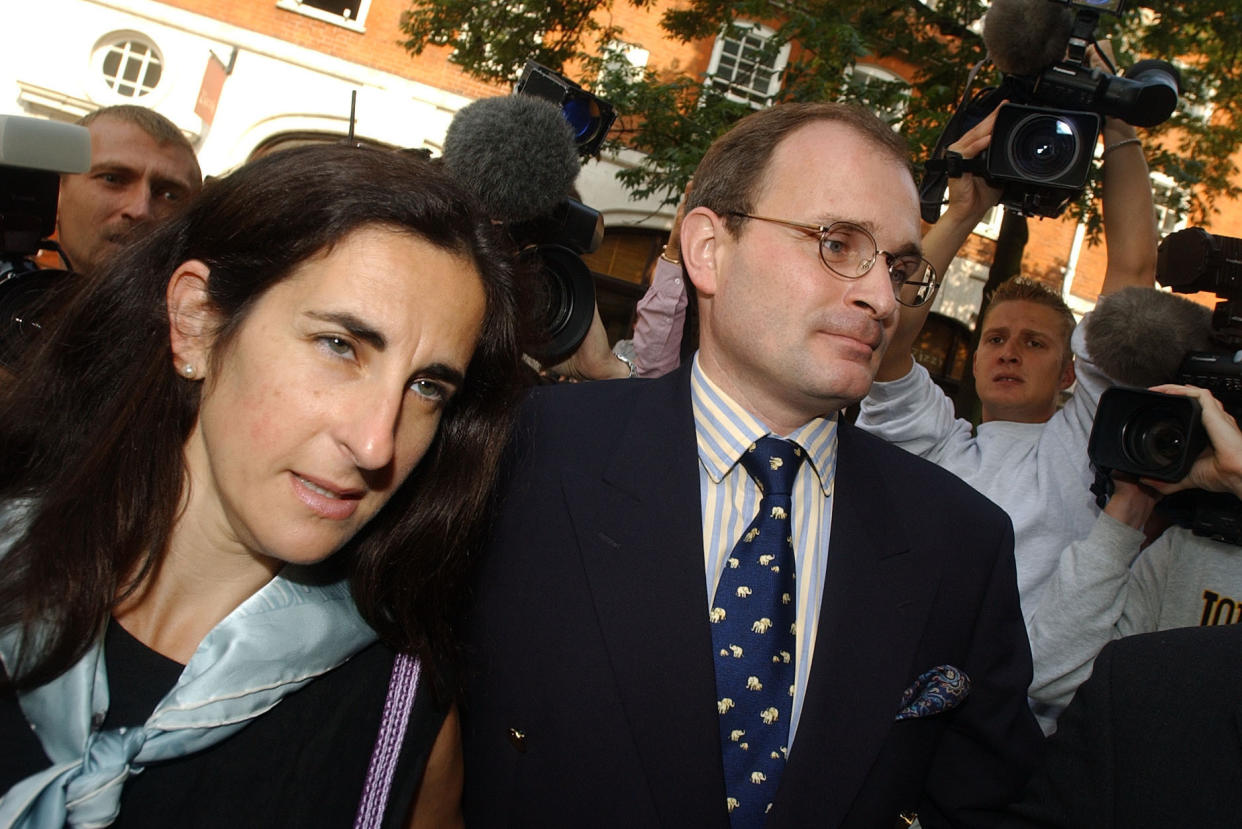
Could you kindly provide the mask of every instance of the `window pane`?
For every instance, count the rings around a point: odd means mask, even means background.
[[[137,81],[142,67],[142,62],[140,58],[131,54],[125,64],[123,74],[123,80],[132,83]]]
[[[162,72],[162,68],[159,63],[152,61],[148,66],[143,78],[142,83],[145,91],[153,90],[158,85]]]
[[[301,0],[302,4],[333,14],[339,15],[352,20],[357,19],[361,0]]]
[[[740,32],[727,32],[718,38],[719,54],[711,71],[711,84],[737,100],[756,106],[762,106],[768,103],[771,92],[776,85],[785,62],[783,55],[778,51],[774,53],[768,52],[769,37],[760,31],[752,30]]]
[[[138,97],[153,91],[162,77],[162,61],[151,46],[140,41],[127,40],[111,43],[103,52],[100,62],[100,71],[109,87],[117,94],[124,97]]]

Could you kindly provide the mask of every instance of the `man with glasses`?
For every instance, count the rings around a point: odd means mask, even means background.
[[[989,826],[1038,759],[1039,736],[1025,701],[1032,668],[1016,595],[1010,523],[1003,513],[953,476],[842,423],[839,412],[865,395],[905,303],[926,303],[938,275],[922,258],[917,196],[903,141],[872,114],[842,104],[783,104],[749,116],[713,144],[698,168],[681,229],[680,251],[700,306],[700,349],[690,363],[662,378],[536,389],[523,409],[471,618],[464,727],[466,819],[471,826],[890,827],[919,819],[926,828]]]
[[[1061,296],[1038,281],[1018,277],[1000,285],[983,315],[973,369],[982,422],[975,433],[970,422],[955,417],[953,404],[913,359],[912,349],[928,312],[928,304],[903,312],[892,343],[879,368],[876,382],[862,404],[857,426],[952,471],[1007,511],[1014,523],[1019,587],[1025,615],[1030,619],[1065,547],[1087,536],[1100,513],[1089,490],[1093,477],[1086,449],[1099,396],[1112,382],[1092,360],[1091,316],[1078,326]],[[1133,126],[1108,117],[1103,132],[1103,204],[1107,265],[1101,297],[1130,286],[1153,287],[1157,254],[1157,238],[1148,168]],[[951,181],[948,210],[923,238],[925,254],[941,272],[1001,193],[969,173]],[[978,155],[990,141],[995,112],[950,147],[967,158]],[[1154,329],[1133,330],[1136,350],[1146,341],[1161,342],[1166,334]],[[1071,399],[1060,408],[1061,394],[1078,381]]]

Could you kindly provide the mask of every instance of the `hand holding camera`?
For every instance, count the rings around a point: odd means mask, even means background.
[[[979,171],[1003,190],[1001,204],[1026,216],[1057,217],[1086,187],[1103,122],[1117,118],[1139,126],[1154,126],[1168,120],[1176,106],[1181,79],[1175,67],[1166,61],[1144,59],[1119,76],[1100,57],[1094,33],[1101,12],[1120,15],[1123,2],[1079,2],[1075,0],[994,0],[984,20],[983,38],[992,62],[1003,73],[1000,84],[971,93],[979,65],[972,72],[960,106],[949,121],[926,167],[920,191],[924,221],[936,222],[947,181],[965,171]],[[999,109],[990,147],[971,165],[954,164],[946,150],[986,114]]]
[[[1143,483],[1164,494],[1168,494],[1187,489],[1200,489],[1217,492],[1230,492],[1242,499],[1242,433],[1236,420],[1208,390],[1192,386],[1168,384],[1154,387],[1151,391],[1197,399],[1201,410],[1200,421],[1209,439],[1209,446],[1193,463],[1188,474],[1180,480],[1172,482],[1144,479]]]
[[[949,179],[948,186],[948,204],[943,219],[956,223],[961,222],[972,228],[982,219],[985,213],[1000,200],[1002,189],[989,183],[985,175],[968,173]],[[949,152],[955,153],[963,159],[973,159],[986,151],[992,139],[993,129],[999,111],[999,107],[965,133],[948,148]]]

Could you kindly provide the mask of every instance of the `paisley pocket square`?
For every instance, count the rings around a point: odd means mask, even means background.
[[[903,692],[896,720],[925,717],[949,711],[963,702],[970,691],[970,679],[964,672],[950,665],[940,665],[925,672],[916,679],[914,683]]]

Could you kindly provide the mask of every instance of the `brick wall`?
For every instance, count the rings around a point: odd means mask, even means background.
[[[491,96],[505,91],[470,78],[447,61],[450,51],[447,47],[429,46],[420,56],[412,56],[400,43],[405,39],[399,25],[401,14],[409,5],[407,0],[373,0],[364,22],[366,32],[359,32],[325,21],[277,7],[276,0],[163,0],[167,4],[264,34],[336,57],[433,86],[460,95],[473,98]]]
[[[178,7],[337,57],[471,98],[502,94],[507,90],[471,79],[448,61],[449,49],[429,46],[420,56],[412,56],[400,44],[405,38],[399,27],[401,14],[409,7],[409,0],[372,0],[362,33],[277,7],[276,0],[163,0],[167,5]],[[656,71],[687,72],[696,76],[706,70],[714,43],[712,38],[685,45],[665,38],[658,22],[670,2],[655,2],[641,10],[623,2],[618,2],[606,22],[622,27],[620,39],[650,51],[648,66]],[[1030,238],[1022,262],[1023,272],[1059,288],[1069,259],[1074,235],[1074,223],[1064,219],[1030,221]],[[1079,255],[1072,291],[1077,296],[1091,301],[1097,296],[1104,277],[1105,259],[1103,244],[1084,243]],[[1215,232],[1242,237],[1242,201],[1221,199],[1217,211],[1204,226]],[[990,262],[992,242],[973,236],[964,254],[977,261]],[[882,60],[877,63],[905,77],[911,77],[910,67],[893,60]],[[614,254],[626,259],[619,249],[635,246],[630,255],[637,260],[644,245],[635,239],[622,244]],[[622,269],[631,280],[636,270],[632,261]],[[1242,152],[1237,157],[1242,167]]]

